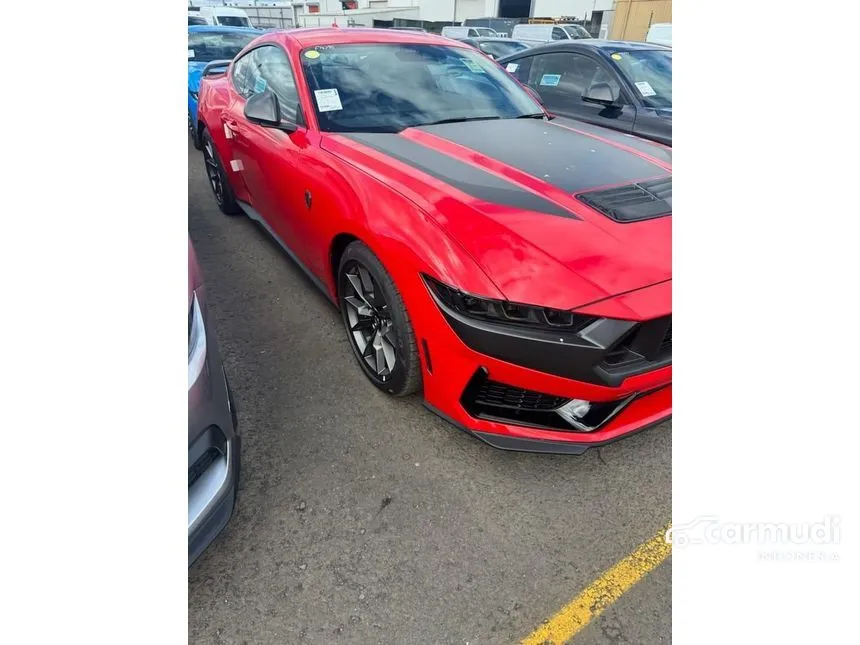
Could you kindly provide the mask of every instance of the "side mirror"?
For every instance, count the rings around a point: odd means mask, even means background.
[[[611,106],[615,104],[618,98],[613,95],[611,87],[605,83],[595,83],[588,88],[582,96],[582,100],[586,102],[599,104],[607,106]]]
[[[244,114],[248,121],[267,127],[281,127],[280,109],[278,99],[272,91],[268,90],[264,90],[263,92],[252,95],[247,101],[244,110]]]

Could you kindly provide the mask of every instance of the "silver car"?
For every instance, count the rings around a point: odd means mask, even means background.
[[[240,461],[240,441],[235,408],[214,335],[207,320],[205,290],[193,247],[189,238],[188,247],[188,301],[189,305],[188,390],[189,451],[188,456],[188,529],[190,566],[227,524],[233,512],[237,492]]]

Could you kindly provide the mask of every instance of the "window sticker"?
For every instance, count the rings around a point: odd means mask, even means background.
[[[188,59],[192,59],[195,57],[195,53],[193,49],[188,49]]]
[[[267,82],[264,78],[258,77],[255,83],[253,90],[254,93],[260,93],[266,90],[267,86]]]
[[[338,91],[335,87],[331,89],[314,90],[316,91],[314,92],[318,108],[320,112],[336,111],[343,110]]]
[[[484,71],[479,65],[472,61],[467,59],[460,59],[463,63],[468,69],[474,73],[479,73],[483,75]]]
[[[508,63],[505,68],[507,72],[512,73],[516,72],[519,66],[517,63]]]
[[[545,74],[541,77],[539,85],[544,86],[558,86],[560,81],[561,75],[557,74]]]
[[[642,81],[640,82],[636,82],[635,84],[640,93],[644,97],[656,96],[656,93],[647,81]]]
[[[612,55],[611,53],[611,58],[616,61],[621,61],[622,59],[622,55],[619,53],[613,53]]]
[[[312,60],[317,59],[321,56],[320,55],[319,51],[314,50],[310,50],[305,52],[304,56],[307,58]]]

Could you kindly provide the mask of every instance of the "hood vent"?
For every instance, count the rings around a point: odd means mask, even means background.
[[[631,184],[624,186],[577,194],[578,199],[617,222],[622,223],[634,222],[671,215],[672,209],[672,178],[670,176]]]

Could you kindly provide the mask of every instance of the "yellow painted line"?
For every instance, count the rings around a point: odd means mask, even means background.
[[[665,535],[671,524],[665,526],[653,537],[605,572],[551,618],[532,633],[521,641],[521,645],[561,645],[567,642],[630,588],[665,560],[671,553],[671,544],[666,543]]]

